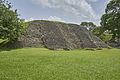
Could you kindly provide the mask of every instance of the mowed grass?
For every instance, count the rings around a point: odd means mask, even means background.
[[[94,51],[84,50],[79,50],[65,51],[59,50],[61,51],[55,51],[49,50],[45,48],[24,48],[22,49],[17,49],[5,51],[1,51],[0,54],[0,80],[120,80],[120,50],[116,49],[107,49]]]

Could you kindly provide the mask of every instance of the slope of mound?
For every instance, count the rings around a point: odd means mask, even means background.
[[[28,47],[39,47],[43,46],[47,48],[56,50],[57,49],[65,49],[67,50],[72,49],[89,48],[106,48],[107,46],[106,44],[97,37],[95,36],[85,28],[75,24],[68,24],[60,22],[44,21],[33,21],[32,24],[31,22],[27,28],[27,32],[23,34],[25,35],[23,36],[15,43],[13,43],[15,44],[10,46],[13,47],[17,48]]]

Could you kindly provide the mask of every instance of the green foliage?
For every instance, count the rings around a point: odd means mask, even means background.
[[[32,20],[34,21],[30,21],[22,23],[22,25],[25,29],[26,28],[30,25],[29,24],[35,21],[37,22],[42,21],[46,21],[47,23],[47,21],[56,23],[60,23],[67,24],[67,23],[56,21],[44,20]]]
[[[98,37],[102,38],[100,39],[103,40],[105,42],[107,42],[111,40],[112,39],[112,35],[111,35],[107,33],[104,33]]]
[[[91,32],[96,36],[98,37],[105,42],[106,42],[112,39],[112,35],[107,32],[107,30],[105,33],[102,26],[98,26],[100,27],[95,27]]]
[[[5,40],[0,39],[0,43],[1,43]]]
[[[57,23],[59,23],[68,24],[63,22],[58,21],[54,21],[48,20],[34,20],[37,21],[47,21]]]
[[[19,15],[17,14],[17,10],[14,11],[10,9],[12,8],[11,3],[7,3],[9,2],[5,0],[0,0],[0,38],[3,39],[8,39],[8,41],[13,41],[17,39],[19,35],[20,36],[21,35],[23,28],[22,24],[23,20],[18,18]]]
[[[104,31],[108,31],[110,35],[111,34],[112,34],[112,38],[115,39],[116,38],[120,38],[120,0],[111,0],[107,5],[106,10],[105,8],[105,13],[101,18],[101,24],[104,28],[103,27]]]
[[[63,51],[54,51],[43,48],[24,48],[22,49],[17,49],[5,51],[1,51],[0,54],[0,80],[119,80],[120,78],[120,50],[118,49],[106,49],[94,51],[85,50],[81,50]]]
[[[97,26],[99,27],[95,27],[92,31],[93,34],[99,37],[103,32],[103,28],[102,30],[103,27],[101,26]]]
[[[22,23],[22,25],[25,29],[26,28],[30,25],[29,24],[33,22],[34,21],[30,21]]]
[[[25,28],[27,28],[31,22],[32,23],[33,21],[37,21],[35,22],[39,21],[37,22],[42,21],[47,21],[56,23],[60,23],[67,24],[67,23],[56,21],[44,20],[34,20],[32,21],[30,21],[22,23],[22,26]]]
[[[97,26],[92,22],[82,22],[80,25],[84,27],[85,27],[90,31]]]

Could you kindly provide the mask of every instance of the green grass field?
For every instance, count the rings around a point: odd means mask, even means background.
[[[21,49],[16,49],[4,51],[2,49],[0,52],[0,80],[120,80],[120,50],[116,49],[107,49],[94,51],[84,50],[61,51],[53,51],[43,48],[25,48]]]

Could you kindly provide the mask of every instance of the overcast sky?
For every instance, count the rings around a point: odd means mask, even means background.
[[[81,22],[86,21],[91,21],[95,23],[97,25],[99,25],[101,15],[104,13],[105,8],[107,4],[110,0],[9,0],[9,2],[11,2],[13,6],[13,9],[18,9],[18,13],[19,13],[21,18],[25,19],[26,21],[35,20],[41,20],[41,19],[57,21],[67,22],[80,24]]]

